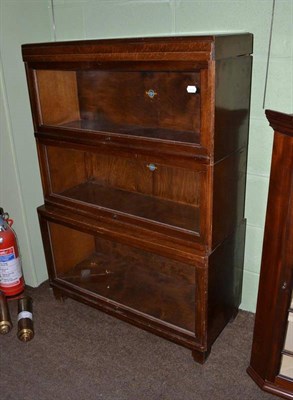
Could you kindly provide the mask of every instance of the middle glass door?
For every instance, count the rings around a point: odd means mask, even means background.
[[[129,158],[110,154],[100,153],[50,145],[45,147],[45,158],[44,162],[47,175],[48,187],[46,191],[51,197],[85,205],[94,212],[100,209],[128,217],[155,224],[199,234],[200,226],[200,203],[203,171],[178,167],[157,162],[156,158],[147,161],[138,157]]]

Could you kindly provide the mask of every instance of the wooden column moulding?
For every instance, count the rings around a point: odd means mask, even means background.
[[[293,116],[269,110],[265,114],[274,131],[274,138],[266,219],[258,297],[253,341],[251,357],[248,373],[262,389],[287,399],[293,399],[293,332],[292,328],[293,312],[292,297],[293,277],[292,273],[293,269]]]
[[[232,34],[230,35],[98,40],[23,45],[22,52],[25,63],[44,194],[44,204],[38,210],[50,281],[57,298],[69,296],[191,349],[195,360],[204,363],[214,341],[228,322],[236,315],[241,299],[245,229],[244,207],[252,58],[252,34]]]

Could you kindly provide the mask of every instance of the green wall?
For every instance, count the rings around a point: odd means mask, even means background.
[[[246,31],[254,33],[254,59],[251,112],[248,175],[247,184],[246,215],[248,221],[243,298],[241,309],[255,311],[262,245],[273,133],[264,116],[263,101],[273,0],[168,0],[53,0],[53,10],[51,0],[0,0],[1,8],[1,61],[0,66],[1,112],[0,203],[16,219],[15,228],[18,234],[23,260],[23,267],[27,283],[33,286],[40,284],[47,276],[35,208],[43,202],[24,71],[21,59],[20,47],[21,43],[61,40],[140,36],[172,35],[240,31]],[[276,0],[272,38],[272,42],[265,107],[283,112],[293,113],[293,0]]]

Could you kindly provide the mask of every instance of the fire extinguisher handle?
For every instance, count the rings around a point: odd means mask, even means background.
[[[10,227],[13,225],[14,221],[13,219],[9,218],[9,214],[6,212],[2,212],[2,214],[0,215],[3,220],[7,222]],[[1,210],[2,211],[3,211],[2,207]]]
[[[9,219],[9,214],[6,212],[4,212],[3,208],[0,208],[0,216],[3,220],[8,221]]]

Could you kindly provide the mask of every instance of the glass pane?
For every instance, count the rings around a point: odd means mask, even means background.
[[[289,312],[286,337],[284,349],[293,353],[293,312]]]
[[[106,132],[189,143],[199,143],[200,121],[200,72],[172,72],[138,71],[130,72],[95,70],[65,71],[44,70],[37,70],[36,75],[38,95],[43,125],[56,126],[66,128]]]
[[[281,365],[280,374],[286,377],[293,379],[293,356],[288,355],[284,355],[282,356]]]
[[[281,362],[280,374],[289,378],[293,379],[293,293],[292,291],[290,308],[288,314],[288,318],[287,327],[284,345],[283,353],[282,357]]]
[[[192,170],[164,165],[154,162],[147,162],[137,158],[130,159],[113,155],[103,154],[57,147],[47,146],[47,165],[49,170],[51,187],[51,192],[61,197],[86,204],[90,207],[97,207],[145,220],[156,224],[158,223],[199,233],[199,207],[201,176],[200,172]]]
[[[57,224],[49,223],[55,268],[57,277],[78,287],[82,288],[135,310],[192,332],[195,328],[195,298],[196,280],[195,270],[193,266],[176,261],[126,245],[103,239]]]

